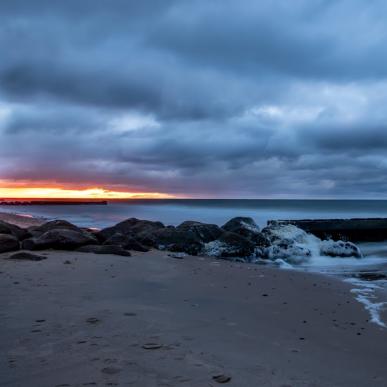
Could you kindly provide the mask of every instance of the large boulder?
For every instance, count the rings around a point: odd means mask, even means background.
[[[145,220],[141,220],[134,218],[130,218],[111,227],[103,229],[99,232],[99,236],[102,240],[106,240],[111,237],[116,233],[120,233],[124,235],[130,235],[136,237],[144,237],[150,233],[162,229],[166,227],[160,222],[156,222]]]
[[[42,235],[47,232],[50,231],[58,229],[65,230],[63,229],[70,230],[71,230],[79,232],[83,231],[80,228],[69,222],[65,220],[54,220],[45,223],[39,226],[34,226],[29,228],[28,230],[33,237],[37,237]]]
[[[129,235],[125,235],[121,233],[118,232],[106,240],[103,244],[106,245],[117,245],[127,250],[132,250],[136,251],[145,252],[149,251],[149,248],[148,248],[134,238],[133,236]]]
[[[224,231],[218,226],[214,224],[208,224],[195,221],[186,221],[177,226],[177,230],[189,233],[196,237],[199,240],[204,243],[207,243],[216,239],[219,238]]]
[[[8,234],[0,234],[0,253],[15,251],[20,249],[20,244],[18,240],[14,235]]]
[[[255,244],[250,240],[238,234],[230,232],[225,232],[218,239],[205,244],[202,253],[205,255],[224,258],[230,258],[237,257],[244,258],[253,256],[255,251]]]
[[[97,239],[91,234],[86,232],[69,229],[61,229],[59,228],[48,231],[37,237],[27,239],[22,242],[22,248],[28,250],[41,250],[51,248],[51,249],[68,250],[72,250],[85,245],[92,244],[98,244]]]
[[[15,236],[17,239],[21,240],[26,238],[30,236],[29,232],[25,229],[19,227],[13,224],[7,223],[9,222],[0,221],[0,234],[7,234]]]
[[[107,254],[123,256],[131,256],[131,253],[120,246],[114,245],[87,245],[81,247],[77,249],[77,251],[86,253],[103,254]]]
[[[320,251],[321,255],[336,257],[347,258],[351,257],[358,258],[362,258],[362,254],[360,250],[356,245],[351,242],[339,241],[327,240],[323,240],[320,244]]]
[[[224,230],[238,234],[252,241],[259,247],[267,247],[270,243],[268,239],[261,233],[259,227],[252,218],[248,217],[235,217],[230,220],[225,224],[222,227]]]
[[[193,255],[197,255],[202,249],[204,245],[195,232],[189,231],[184,231],[180,229],[172,227],[165,227],[167,228],[160,229],[148,234],[148,239],[147,243],[152,246],[158,249],[163,250],[167,250],[177,252],[184,252]]]

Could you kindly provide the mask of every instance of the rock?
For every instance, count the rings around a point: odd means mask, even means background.
[[[220,237],[220,236],[224,231],[218,226],[214,224],[209,224],[193,221],[185,221],[176,227],[177,230],[190,233],[196,237],[200,242],[207,243],[216,239]]]
[[[14,235],[8,234],[0,234],[0,253],[15,251],[19,250],[20,249],[20,245],[18,240]]]
[[[86,245],[77,249],[76,251],[87,253],[102,254],[108,254],[124,256],[131,256],[131,253],[120,246],[116,245]]]
[[[32,236],[35,237],[42,235],[47,232],[50,231],[58,229],[65,230],[71,230],[79,232],[83,232],[80,228],[69,222],[64,220],[54,220],[44,223],[45,224],[39,226],[35,226],[28,228],[29,231]]]
[[[227,383],[231,381],[231,377],[223,374],[219,374],[221,375],[216,375],[211,378],[218,383],[223,384],[223,383]]]
[[[170,257],[176,259],[183,260],[185,256],[188,256],[186,255],[188,254],[184,253],[179,252],[181,253],[175,252],[177,253],[171,253],[167,255]]]
[[[112,227],[106,228],[99,232],[100,237],[105,241],[116,233],[120,233],[126,235],[130,235],[136,237],[137,240],[140,240],[135,236],[142,236],[150,233],[157,230],[165,228],[165,226],[160,222],[156,222],[145,220],[140,220],[135,218],[131,218],[119,223]]]
[[[337,241],[329,240],[321,241],[320,247],[320,251],[322,255],[334,257],[340,257],[345,258],[349,257],[362,258],[362,255],[360,250],[356,245],[351,242]]]
[[[98,243],[96,238],[90,234],[82,231],[83,230],[61,229],[59,228],[48,231],[44,233],[38,237],[27,239],[22,242],[23,249],[32,250],[41,250],[50,248],[54,249],[65,250],[72,250],[80,247],[85,245],[94,244]]]
[[[89,317],[91,318],[87,318],[86,321],[88,323],[92,324],[96,324],[100,322],[100,320],[98,318],[94,317]]]
[[[347,240],[352,242],[369,241],[383,241],[387,239],[387,218],[361,218],[359,219],[321,219],[285,220],[269,221],[268,223],[269,227],[272,223],[292,224],[322,239]]]
[[[152,246],[157,248],[161,250],[167,250],[175,252],[184,252],[191,255],[195,255],[199,254],[202,249],[204,245],[197,237],[196,233],[189,231],[183,231],[173,227],[169,227],[167,228],[161,229],[151,233],[147,236],[148,240],[148,243],[152,243]]]
[[[313,254],[319,252],[321,240],[314,236],[293,225],[287,224],[286,225],[274,223],[262,230],[262,234],[270,241],[271,245],[265,249],[265,258],[275,261],[282,260],[289,263],[296,264],[303,263],[309,261]]]
[[[205,255],[225,258],[232,257],[250,257],[254,255],[255,245],[252,241],[238,234],[230,232],[224,232],[220,238],[214,241],[205,244],[202,253]]]
[[[260,231],[259,227],[252,218],[248,217],[235,217],[230,220],[224,225],[222,227],[224,230],[238,234],[252,241],[259,247],[266,247],[270,245],[269,241]]]
[[[149,249],[139,242],[133,237],[129,235],[125,235],[121,233],[115,233],[114,235],[107,239],[104,243],[106,245],[118,245],[122,247],[127,250],[132,250],[136,251],[145,252],[149,251]]]
[[[370,281],[387,280],[387,275],[382,273],[372,272],[362,272],[355,275],[354,275],[355,277],[365,281]]]
[[[148,350],[153,350],[162,348],[162,344],[156,343],[147,343],[143,345],[142,348]]]
[[[38,255],[27,252],[18,252],[20,253],[16,253],[10,256],[9,259],[18,260],[41,261],[42,260],[48,259],[44,256]]]
[[[305,247],[296,245],[296,244],[292,242],[290,243],[280,243],[272,245],[267,248],[265,252],[266,253],[266,257],[278,263],[280,259],[288,263],[294,264],[298,264],[303,263],[309,261],[312,256],[311,250]]]
[[[15,236],[17,239],[22,240],[29,237],[30,235],[28,231],[15,225],[2,221],[0,221],[0,234],[7,234]]]
[[[236,233],[242,235],[246,237],[249,237],[251,233],[255,234],[260,232],[259,226],[258,226],[252,218],[248,217],[234,217],[223,225],[222,228],[223,229],[227,231]]]

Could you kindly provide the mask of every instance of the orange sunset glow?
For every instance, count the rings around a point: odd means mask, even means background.
[[[158,199],[173,198],[173,195],[155,192],[124,192],[114,191],[102,188],[74,189],[43,187],[6,187],[4,188],[0,187],[0,199],[47,199],[124,199],[137,199],[141,198],[148,199]]]

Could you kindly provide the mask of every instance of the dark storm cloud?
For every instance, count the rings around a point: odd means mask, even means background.
[[[386,188],[387,111],[387,28],[385,22],[387,6],[383,1],[340,0],[250,1],[215,0],[207,1],[33,1],[9,0],[0,3],[0,178],[64,183],[79,186],[100,185],[114,189],[128,189],[208,196],[381,196]]]

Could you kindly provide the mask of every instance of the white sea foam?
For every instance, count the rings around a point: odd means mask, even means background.
[[[287,224],[278,224],[270,227],[265,231],[272,244],[266,251],[269,259],[273,260],[282,259],[289,263],[294,264],[316,263],[322,257],[330,259],[335,257],[344,258],[362,258],[361,251],[357,246],[350,242],[327,240],[322,240],[315,236],[293,225]]]
[[[354,288],[350,291],[356,295],[355,299],[364,305],[365,309],[369,312],[371,317],[370,322],[374,323],[382,327],[387,328],[387,325],[382,321],[381,317],[381,313],[387,306],[387,302],[375,302],[376,298],[375,291],[384,289],[382,287],[374,283],[368,283],[355,278],[345,279],[345,281],[357,287]]]

